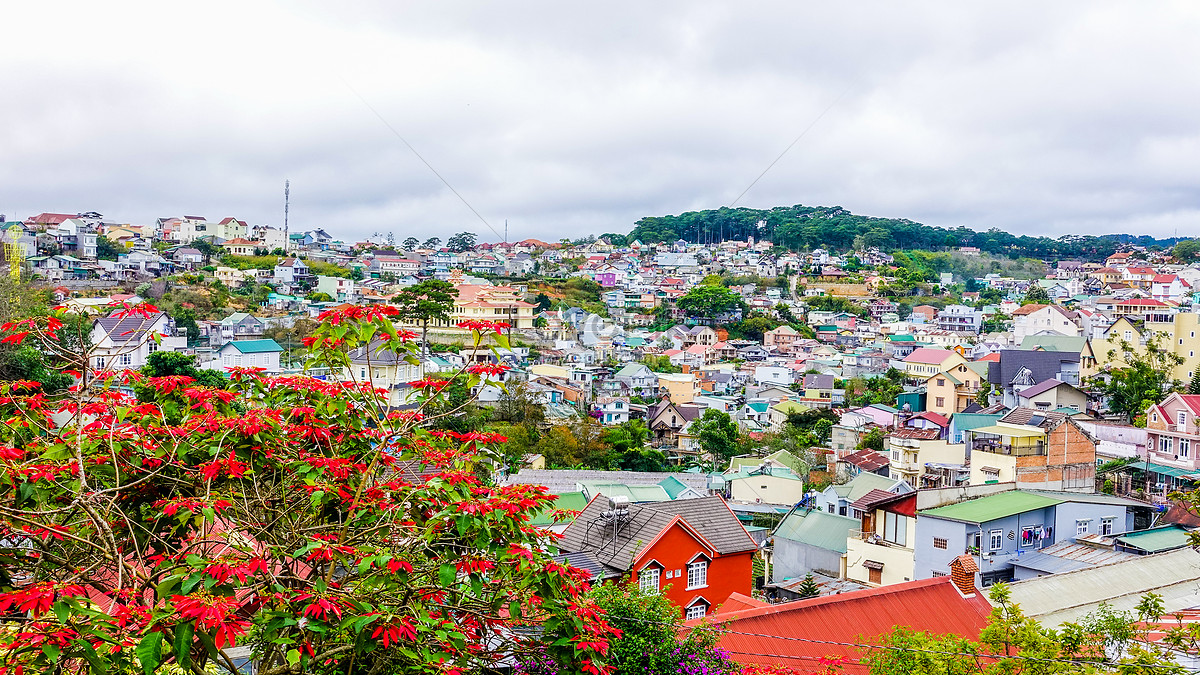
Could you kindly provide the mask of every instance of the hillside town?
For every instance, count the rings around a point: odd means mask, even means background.
[[[540,486],[557,496],[557,513],[535,523],[560,534],[559,557],[598,583],[627,580],[644,592],[665,595],[690,625],[717,620],[729,630],[718,643],[750,665],[782,666],[835,653],[857,659],[856,639],[901,626],[976,639],[992,612],[985,589],[1004,581],[1027,615],[1053,628],[1102,606],[1133,611],[1147,592],[1159,594],[1166,613],[1197,617],[1200,562],[1193,550],[1200,515],[1173,496],[1198,486],[1200,470],[1200,266],[1133,244],[1100,260],[1059,260],[1029,269],[964,246],[944,251],[947,269],[922,268],[911,254],[868,247],[838,252],[788,250],[769,241],[648,242],[605,239],[482,243],[470,232],[440,238],[343,242],[321,228],[296,233],[228,218],[168,217],[149,225],[115,224],[97,213],[41,214],[3,223],[5,271],[48,290],[62,310],[85,320],[95,369],[146,370],[163,353],[180,353],[195,369],[225,376],[236,369],[372,385],[395,412],[415,409],[424,379],[479,363],[502,366],[471,391],[481,423],[464,412],[461,430],[500,425],[513,451],[497,477],[502,484]],[[417,359],[382,359],[369,348],[349,352],[341,370],[306,366],[307,338],[318,318],[349,305],[398,307],[395,323],[421,339]],[[470,346],[473,322],[492,322],[499,333],[485,350]],[[405,310],[440,293],[440,308]],[[127,312],[141,302],[156,309],[140,317]]]

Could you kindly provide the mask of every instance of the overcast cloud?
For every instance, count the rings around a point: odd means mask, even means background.
[[[1196,236],[1200,217],[1200,2],[759,2],[456,2],[215,0],[202,3],[32,2],[6,5],[0,73],[0,212],[19,219],[41,212],[99,211],[114,221],[138,223],[187,214],[281,225],[283,179],[292,179],[292,230],[322,227],[349,241],[377,232],[424,237],[468,230],[498,240],[371,111],[370,106],[411,143],[500,233],[507,218],[511,239],[568,237],[629,229],[637,218],[728,205],[802,131],[829,110],[740,202],[743,206],[841,205],[857,213],[1033,234],[1125,232]]]

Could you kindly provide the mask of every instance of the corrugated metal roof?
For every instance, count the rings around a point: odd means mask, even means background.
[[[835,492],[838,496],[851,502],[856,501],[873,489],[890,490],[899,481],[872,473],[861,473],[847,483],[833,486]]]
[[[890,585],[885,587],[808,599],[761,608],[747,608],[712,615],[706,619],[721,624],[730,630],[719,639],[718,646],[730,652],[733,659],[741,663],[799,667],[803,670],[820,670],[820,658],[841,655],[852,660],[844,666],[845,673],[867,673],[867,667],[856,662],[865,655],[855,648],[830,643],[835,642],[854,643],[869,642],[899,626],[939,634],[955,634],[975,640],[986,625],[990,606],[980,592],[964,598],[947,576]],[[701,619],[687,623],[698,626]]]
[[[1147,591],[1161,595],[1167,615],[1178,610],[1200,606],[1200,556],[1189,548],[1164,553],[1137,557],[1126,561],[1016,582],[1010,585],[1012,601],[1020,606],[1027,616],[1037,619],[1049,629],[1068,621],[1076,621],[1096,609],[1104,601],[1115,611],[1133,610]]]
[[[1191,544],[1187,529],[1176,525],[1167,525],[1145,530],[1127,533],[1116,537],[1116,541],[1124,546],[1137,548],[1148,553],[1159,553],[1182,548]]]
[[[1062,500],[1018,490],[1014,490],[949,505],[921,511],[919,515],[978,524],[1063,503]]]
[[[811,511],[797,509],[786,516],[775,529],[773,536],[845,554],[847,550],[847,537],[849,532],[861,529],[862,525],[859,520],[815,510]]]
[[[571,492],[557,495],[557,499],[553,502],[552,508],[544,511],[530,521],[531,524],[544,527],[561,522],[565,525],[566,521],[557,521],[553,516],[554,512],[562,510],[577,511],[581,511],[587,506],[587,500],[582,492]]]

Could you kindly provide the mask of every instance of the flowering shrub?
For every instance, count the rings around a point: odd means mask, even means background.
[[[249,647],[262,675],[368,672],[460,673],[477,671],[510,656],[532,653],[527,624],[537,623],[562,638],[543,652],[573,672],[606,673],[608,640],[614,633],[589,597],[580,572],[555,562],[544,552],[554,536],[528,522],[554,500],[539,487],[494,487],[481,478],[502,436],[431,431],[426,427],[443,394],[435,384],[417,389],[418,410],[393,411],[369,382],[267,376],[255,369],[237,369],[224,389],[201,386],[188,376],[144,377],[134,372],[94,372],[87,353],[58,355],[77,371],[78,383],[63,397],[48,396],[29,383],[0,383],[0,613],[0,675],[40,672],[155,672],[161,670],[234,671],[230,647]],[[325,313],[312,342],[313,364],[344,372],[349,350],[364,347],[413,359],[412,333],[395,329],[388,308],[351,308]],[[54,349],[58,318],[48,317],[5,327],[8,340]],[[150,319],[151,308],[126,307],[125,315]],[[473,387],[481,374],[464,372],[453,376]],[[152,394],[142,402],[132,395],[134,384]],[[496,328],[473,326],[477,346],[483,332]]]

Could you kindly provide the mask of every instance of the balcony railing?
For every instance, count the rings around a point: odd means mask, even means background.
[[[1016,445],[1004,444],[997,441],[993,441],[976,439],[972,444],[972,451],[986,452],[1011,456],[1033,456],[1046,455],[1045,443],[1040,441],[1032,445]]]

